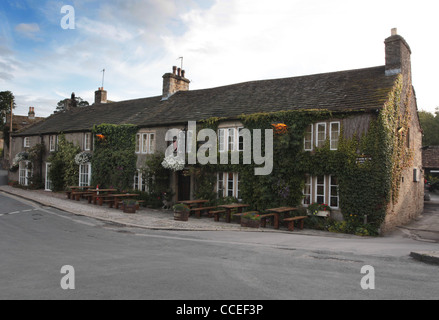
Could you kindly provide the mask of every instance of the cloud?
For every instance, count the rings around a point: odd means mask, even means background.
[[[15,31],[22,35],[23,36],[29,39],[36,40],[42,40],[37,36],[40,32],[40,28],[38,24],[36,23],[30,23],[28,24],[24,23],[20,23],[22,24],[18,24],[15,28]]]

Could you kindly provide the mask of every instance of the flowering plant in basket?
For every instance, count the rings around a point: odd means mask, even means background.
[[[308,211],[313,215],[318,215],[316,214],[320,211],[330,212],[332,211],[331,207],[326,204],[312,203],[312,204],[308,206]]]
[[[242,217],[242,218],[251,220],[256,221],[260,221],[261,219],[260,215],[256,213],[245,213]]]

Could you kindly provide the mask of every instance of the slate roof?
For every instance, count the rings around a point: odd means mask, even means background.
[[[423,167],[426,169],[439,169],[439,146],[429,146],[423,148],[422,156],[423,158]]]
[[[142,127],[150,127],[184,123],[216,117],[235,118],[242,114],[291,110],[322,109],[334,111],[369,111],[381,108],[387,99],[397,76],[385,76],[385,66],[279,79],[254,81],[207,89],[183,91],[177,92],[167,100],[163,101],[161,96],[103,104],[94,105],[53,115],[45,121],[32,126],[14,135],[27,136],[41,134],[55,134],[62,132],[88,131],[96,124],[106,123],[117,124],[133,124]]]

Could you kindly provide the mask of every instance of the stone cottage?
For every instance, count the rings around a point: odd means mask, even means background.
[[[269,204],[308,205],[315,203],[326,204],[332,208],[332,215],[339,219],[360,215],[361,220],[378,222],[382,231],[389,230],[418,216],[423,210],[422,134],[417,114],[417,108],[411,73],[411,49],[405,40],[393,29],[390,37],[385,40],[385,65],[375,67],[272,80],[254,81],[201,90],[189,90],[190,81],[185,77],[185,71],[175,68],[163,76],[163,91],[161,95],[140,99],[108,103],[106,90],[99,88],[95,93],[95,103],[90,107],[65,111],[51,116],[47,120],[13,135],[13,156],[36,144],[43,143],[47,151],[40,172],[35,167],[31,172],[23,162],[17,172],[10,173],[10,179],[26,185],[28,175],[40,174],[46,182],[46,188],[50,189],[47,173],[50,167],[46,156],[56,150],[58,136],[62,133],[84,151],[93,152],[97,139],[92,127],[99,124],[132,125],[137,127],[134,150],[137,157],[137,168],[141,169],[149,155],[163,152],[176,143],[166,138],[167,131],[174,128],[188,135],[190,122],[203,123],[216,131],[218,142],[215,150],[218,154],[243,152],[243,128],[266,129],[275,128],[274,164],[273,173],[268,177],[252,178],[244,168],[231,166],[213,166],[214,182],[207,185],[217,197],[232,197],[253,203],[258,210]],[[200,191],[202,166],[196,172],[186,165],[186,170],[170,173],[170,186],[174,193],[174,201],[197,197]],[[93,170],[91,163],[80,165],[78,185],[87,185],[92,182]],[[133,188],[144,191],[149,190],[140,170],[133,176]]]

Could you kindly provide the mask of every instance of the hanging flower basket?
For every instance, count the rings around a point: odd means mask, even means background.
[[[15,171],[19,168],[19,164],[20,162],[29,160],[29,154],[26,152],[21,152],[17,154],[12,161],[11,168],[10,166],[10,171],[14,172]]]
[[[179,158],[181,157],[167,156],[169,157],[165,157],[161,165],[165,168],[174,171],[181,171],[184,169],[185,165],[185,159]]]
[[[88,152],[81,152],[75,156],[75,163],[78,165],[83,165],[87,163],[90,163],[92,158],[92,154]]]

